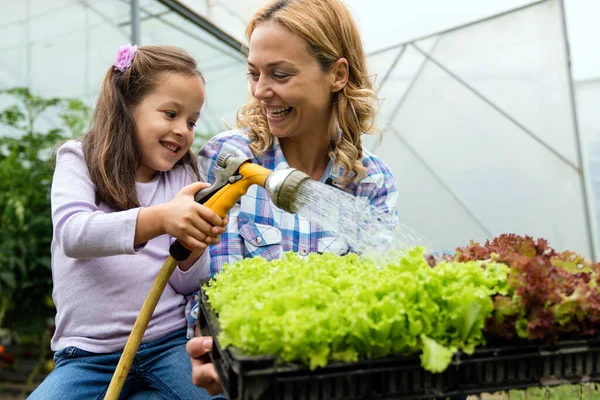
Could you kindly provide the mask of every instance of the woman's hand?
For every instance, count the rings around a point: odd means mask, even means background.
[[[211,361],[208,353],[212,350],[213,341],[211,336],[201,336],[190,339],[186,346],[186,352],[190,355],[192,367],[192,380],[195,385],[206,389],[208,393],[214,396],[223,392],[220,380],[215,368]]]

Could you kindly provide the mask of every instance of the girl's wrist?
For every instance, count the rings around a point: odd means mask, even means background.
[[[152,205],[154,206],[143,207],[140,209],[136,223],[136,232],[135,234],[134,245],[140,244],[166,233],[166,212],[163,205]]]
[[[153,219],[158,222],[158,227],[160,231],[160,235],[169,233],[167,231],[167,207],[166,203],[164,204],[159,204],[151,207],[155,209],[153,211]]]

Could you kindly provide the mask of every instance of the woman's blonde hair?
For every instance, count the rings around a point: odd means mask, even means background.
[[[93,114],[89,131],[84,136],[82,140],[85,158],[91,179],[96,187],[97,201],[101,201],[117,211],[140,206],[135,183],[135,175],[140,163],[140,155],[134,134],[136,130],[132,107],[140,103],[145,96],[155,88],[162,73],[174,73],[189,76],[196,75],[203,79],[196,62],[187,52],[177,47],[169,46],[142,46],[137,49],[131,65],[122,72],[111,66],[104,77],[96,107]],[[177,163],[187,166],[198,175],[196,158],[191,150]]]
[[[334,94],[332,100],[336,119],[342,133],[341,138],[334,147],[330,156],[335,157],[336,164],[344,168],[344,172],[340,179],[343,184],[360,179],[365,176],[366,171],[361,162],[362,154],[361,134],[375,132],[375,116],[378,102],[371,79],[367,71],[366,60],[359,31],[347,7],[340,0],[273,0],[256,13],[250,21],[246,30],[246,36],[249,41],[256,26],[263,22],[272,21],[280,24],[294,34],[305,40],[311,53],[318,62],[323,72],[329,71],[333,64],[341,58],[347,59],[349,68],[348,83],[342,90]],[[252,149],[255,153],[260,154],[271,146],[273,139],[258,100],[254,99],[239,109],[236,121],[238,127],[249,129]]]

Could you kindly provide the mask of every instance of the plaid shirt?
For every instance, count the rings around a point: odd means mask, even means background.
[[[221,271],[225,263],[231,264],[244,258],[260,256],[268,260],[280,258],[284,252],[293,251],[303,256],[313,252],[332,252],[343,255],[349,251],[348,245],[333,232],[323,230],[316,224],[301,216],[283,211],[272,203],[265,189],[253,184],[246,193],[229,212],[229,224],[219,244],[210,247],[211,265],[211,277]],[[250,149],[248,135],[241,130],[234,130],[221,133],[210,140],[200,149],[198,162],[201,180],[211,183],[215,181],[215,170],[218,156],[220,152],[247,157],[255,163],[271,170],[277,170],[289,167],[282,152],[277,137],[269,149],[259,156],[255,156]],[[393,174],[379,159],[364,149],[361,162],[366,169],[366,176],[358,182],[352,182],[343,189],[358,198],[362,198],[382,213],[393,213],[397,215],[396,206],[398,194]],[[188,317],[188,336],[193,338],[193,331],[197,314],[197,292],[190,301],[186,310]],[[344,169],[335,166],[331,160],[320,182],[334,180],[342,175]]]

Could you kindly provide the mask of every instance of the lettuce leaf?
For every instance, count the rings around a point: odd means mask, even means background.
[[[311,254],[303,259],[294,253],[286,253],[283,258],[269,262],[261,258],[246,259],[226,268],[204,287],[212,306],[218,314],[221,328],[219,339],[222,345],[231,345],[250,355],[266,354],[307,365],[313,369],[335,362],[350,362],[396,355],[422,354],[422,366],[435,373],[445,369],[458,349],[471,353],[477,346],[485,343],[483,329],[494,308],[493,294],[508,294],[508,267],[502,263],[474,261],[461,262],[446,260],[432,268],[426,260],[424,247],[413,247],[383,267],[357,255]]]

